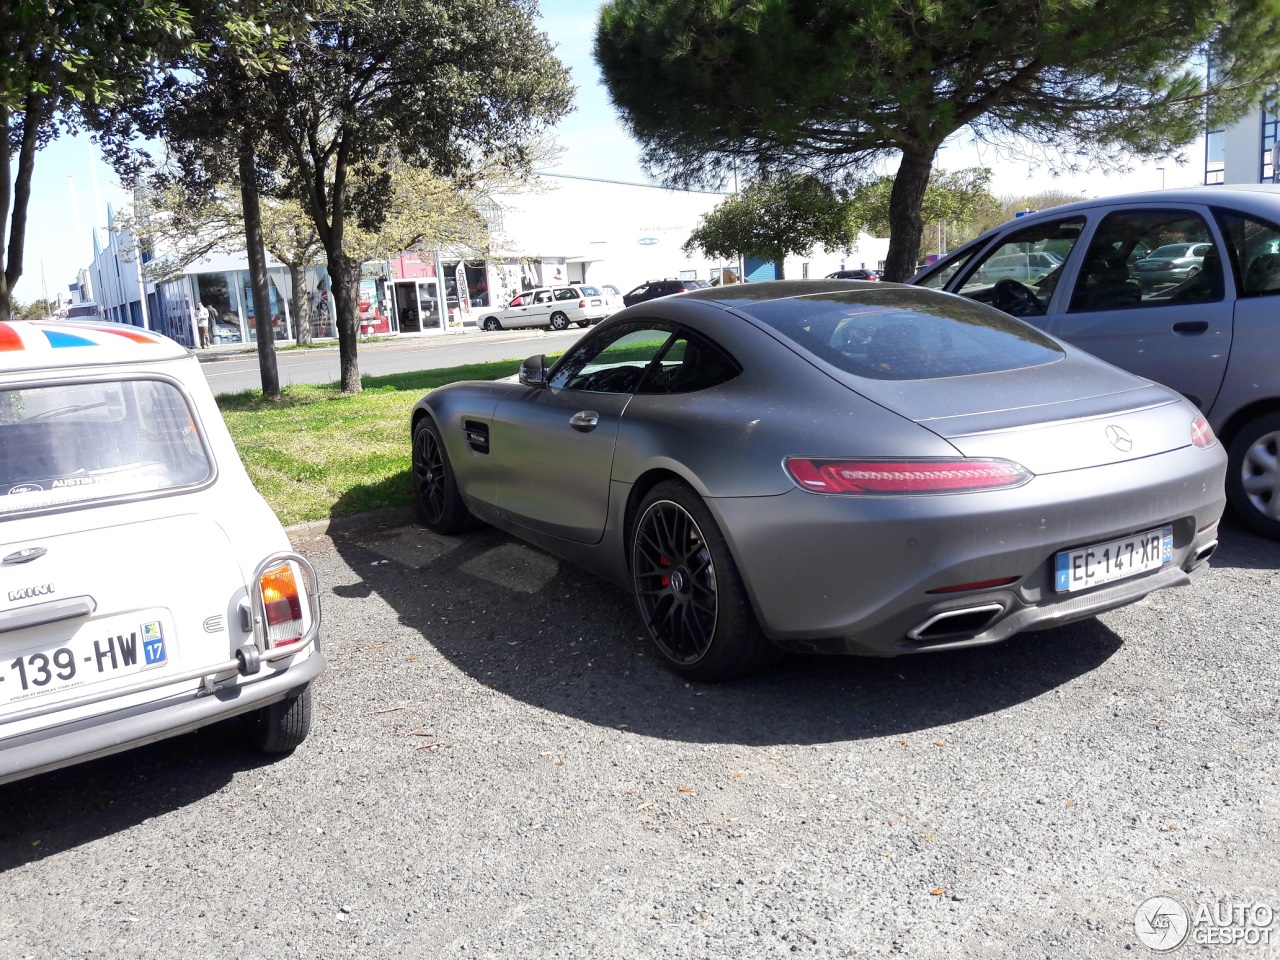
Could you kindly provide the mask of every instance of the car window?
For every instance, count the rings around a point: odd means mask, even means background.
[[[550,290],[540,290],[535,293],[533,301],[534,304],[542,304],[552,302],[552,294]]]
[[[628,292],[625,296],[630,297],[643,296],[649,289],[649,284],[642,284]]]
[[[1226,240],[1228,253],[1241,297],[1267,296],[1280,294],[1280,227],[1253,215],[1227,210],[1215,210],[1215,216]]]
[[[579,295],[573,288],[557,288],[554,292],[554,298],[558,301],[564,301],[578,299]]]
[[[1183,303],[1203,303],[1223,300],[1224,292],[1222,259],[1211,241],[1207,223],[1189,210],[1115,210],[1101,221],[1086,252],[1068,307],[1071,313],[1147,307]]]
[[[1045,313],[1061,273],[1061,267],[1074,247],[1084,227],[1084,218],[1073,218],[1036,224],[1008,235],[977,263],[976,267],[962,283],[959,292],[1017,316],[1037,316]]]
[[[836,292],[739,306],[803,349],[855,376],[881,380],[933,379],[1031,367],[1055,361],[1064,354],[1059,345],[1035,329],[988,307],[956,298],[942,298],[910,287],[879,291]]]
[[[593,286],[582,286],[580,289],[582,295],[591,297],[602,296],[601,291],[597,288]]]
[[[0,514],[61,506],[200,483],[211,475],[210,462],[184,397],[175,386],[159,379],[76,383],[0,390]]]
[[[515,296],[509,303],[509,306],[514,307],[524,306],[524,300],[525,294]]]
[[[917,285],[935,289],[942,289],[952,278],[958,272],[967,265],[982,247],[982,243],[976,243],[967,249],[963,249],[955,254],[950,258],[943,261],[919,280]]]
[[[641,321],[617,326],[602,336],[589,337],[571,349],[553,369],[549,383],[550,387],[608,393],[634,393],[647,369],[672,338],[672,329]]]
[[[680,330],[650,366],[637,391],[642,394],[663,394],[686,393],[713,387],[733,379],[741,372],[741,368],[726,351],[702,337]]]

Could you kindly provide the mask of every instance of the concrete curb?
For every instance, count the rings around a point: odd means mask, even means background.
[[[364,532],[386,527],[407,525],[416,522],[413,507],[393,507],[379,509],[344,517],[320,519],[287,526],[284,530],[291,540],[306,539],[340,533]]]

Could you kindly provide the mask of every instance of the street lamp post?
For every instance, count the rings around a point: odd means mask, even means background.
[[[1162,166],[1160,166],[1155,169],[1161,174],[1161,190],[1165,190],[1165,168]]]

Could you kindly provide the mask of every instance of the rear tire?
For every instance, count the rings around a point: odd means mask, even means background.
[[[264,753],[279,754],[291,752],[305,740],[311,727],[313,707],[312,685],[308,682],[298,694],[256,710],[247,715],[250,741],[255,748]]]
[[[550,326],[552,330],[558,331],[562,331],[568,328],[570,324],[568,317],[564,313],[558,312],[551,315],[550,320]]]
[[[495,317],[487,317],[483,323],[483,328],[485,331],[492,332],[500,331],[503,329],[499,320]]]
[[[640,616],[661,656],[673,671],[689,679],[711,682],[725,680],[755,671],[779,659],[782,654],[761,632],[736,565],[712,515],[695,491],[681,481],[666,481],[654,487],[641,502],[629,537],[633,590]]]
[[[478,526],[479,522],[470,512],[459,494],[455,477],[438,428],[430,416],[424,416],[415,427],[413,437],[412,477],[415,514],[421,524],[434,532],[447,535],[460,533]]]
[[[1280,539],[1280,413],[1269,413],[1248,422],[1236,434],[1229,448],[1226,487],[1228,499],[1238,517],[1256,532],[1273,539]]]

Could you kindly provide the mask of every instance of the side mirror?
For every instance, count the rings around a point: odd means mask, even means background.
[[[534,387],[545,387],[547,383],[546,372],[546,355],[537,355],[528,358],[522,362],[519,372],[519,382],[523,385]]]

